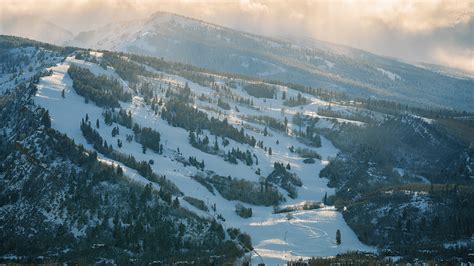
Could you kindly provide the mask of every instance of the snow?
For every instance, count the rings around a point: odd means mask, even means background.
[[[428,118],[420,116],[419,116],[412,114],[410,115],[417,118],[418,118],[429,124],[434,124],[432,123],[436,120]]]
[[[228,56],[234,57],[238,57],[239,62],[240,60],[240,65],[245,68],[249,68],[251,64],[260,64],[265,66],[261,68],[266,70],[265,71],[257,72],[256,75],[264,77],[269,76],[275,75],[281,73],[287,72],[287,70],[283,67],[279,65],[254,57],[244,56],[235,54],[231,54]]]
[[[346,251],[363,248],[368,248],[362,246],[353,232],[347,226],[342,218],[342,214],[338,212],[332,207],[326,207],[326,208],[315,210],[293,212],[290,220],[283,214],[273,215],[269,218],[258,219],[258,221],[252,222],[246,231],[249,232],[258,232],[253,239],[256,252],[260,254],[263,258],[265,263],[271,265],[281,264],[290,259],[307,258],[316,254],[325,256],[334,255]],[[343,240],[341,245],[335,244],[335,234],[337,229],[341,230]]]
[[[111,165],[117,166],[118,165],[123,169],[123,173],[129,180],[144,186],[150,183],[147,179],[142,176],[135,170],[130,168],[119,162],[112,160],[109,159],[101,156],[97,159],[101,162],[106,164]],[[159,185],[155,183],[152,183],[152,187],[158,190],[159,190]]]
[[[45,50],[41,48],[39,49],[32,47],[25,47],[23,48],[15,48],[8,51],[11,55],[21,57],[19,56],[24,56],[30,58],[30,63],[27,65],[18,65],[19,71],[14,71],[11,73],[0,73],[0,94],[4,93],[8,90],[12,89],[20,84],[29,80],[39,71],[46,67],[52,66],[60,61],[62,57],[50,51]],[[39,59],[40,53],[44,53],[43,59]],[[4,64],[0,61],[0,65]]]
[[[394,73],[387,70],[381,68],[377,68],[377,70],[381,72],[391,80],[394,81],[398,80],[402,80],[402,78],[398,75]]]
[[[100,66],[94,63],[76,59],[73,57],[69,57],[67,58],[67,62],[70,66],[70,64],[74,64],[87,69],[97,76],[100,75],[104,75],[111,79],[113,79],[118,80],[121,84],[128,92],[132,92],[132,89],[129,87],[127,82],[120,78],[120,77],[115,71],[113,68],[108,67],[108,69],[106,70]],[[103,53],[91,51],[91,53],[98,57],[102,57]]]
[[[395,168],[397,167],[393,168],[393,171],[397,172],[399,176],[404,176],[405,174],[405,170],[402,168]]]
[[[333,68],[334,66],[336,64],[328,60],[324,60],[325,64],[330,68]]]
[[[90,55],[95,57],[98,58],[98,59],[103,57],[103,53],[101,52],[94,51],[90,51],[89,53]]]
[[[121,152],[132,155],[138,160],[154,160],[153,171],[161,175],[166,175],[185,195],[203,200],[209,208],[216,203],[217,211],[202,212],[181,199],[182,206],[203,217],[216,217],[219,213],[225,218],[224,227],[236,227],[251,235],[255,251],[253,255],[256,261],[262,260],[268,265],[284,264],[286,260],[312,256],[331,256],[349,250],[375,251],[375,249],[362,244],[345,222],[340,212],[330,206],[315,210],[293,211],[289,220],[286,214],[273,214],[273,208],[242,204],[253,209],[253,218],[243,219],[234,212],[237,201],[227,201],[218,192],[214,195],[190,176],[203,172],[191,166],[185,167],[176,160],[178,147],[182,157],[194,156],[199,160],[205,160],[206,170],[211,170],[220,175],[258,181],[259,176],[254,173],[258,167],[265,177],[273,170],[273,162],[280,162],[291,165],[291,172],[296,173],[303,182],[296,199],[287,198],[286,204],[298,204],[305,201],[321,201],[325,194],[331,195],[335,193],[334,189],[327,187],[327,180],[319,177],[319,172],[327,163],[329,157],[334,157],[338,151],[329,140],[322,138],[322,148],[314,148],[324,159],[313,164],[303,164],[302,158],[288,150],[288,146],[306,147],[295,138],[271,129],[269,136],[264,137],[260,132],[248,129],[246,133],[264,141],[265,146],[272,148],[274,155],[270,156],[261,148],[251,148],[259,159],[259,165],[250,167],[240,162],[236,165],[226,162],[220,157],[205,153],[188,144],[188,133],[184,129],[170,126],[146,106],[142,98],[135,95],[131,103],[121,103],[123,109],[131,111],[134,121],[142,126],[154,128],[160,132],[164,148],[163,156],[149,151],[143,155],[141,145],[135,142],[127,143],[123,136],[134,133],[129,129],[118,125],[121,134],[114,139],[111,135],[111,129],[117,125],[108,126],[103,123],[102,110],[93,103],[85,104],[84,98],[76,94],[72,86],[72,81],[67,74],[68,67],[73,63],[89,69],[95,74],[118,78],[112,68],[105,70],[97,65],[69,57],[63,63],[51,68],[53,75],[41,78],[35,101],[49,110],[52,121],[52,127],[66,134],[87,148],[92,149],[82,135],[79,127],[81,119],[87,114],[93,125],[98,118],[101,126],[97,130],[106,141],[118,150],[116,138],[123,140]],[[282,119],[282,100],[262,99],[254,99],[256,105],[260,107],[261,111],[239,106],[240,112],[226,111],[219,118],[228,117],[230,123],[237,125],[244,124],[253,128],[263,130],[263,125],[247,122],[241,119],[242,115],[263,114]],[[215,91],[173,75],[165,75],[164,82],[173,81],[173,84],[183,85],[186,81],[195,95],[204,93],[212,96]],[[119,165],[124,169],[124,175],[132,181],[143,185],[150,182],[134,171],[119,163],[99,155],[99,159],[105,163]],[[315,112],[317,107],[327,103],[311,98],[314,103],[304,112]],[[230,141],[230,146],[221,149],[227,150],[237,146],[242,150],[250,149],[248,145]],[[335,244],[336,229],[342,230],[342,245]],[[295,113],[299,108],[285,108],[285,115]],[[287,88],[277,87],[288,91],[288,97],[298,93]],[[204,104],[195,100],[196,107],[203,110]],[[231,92],[244,96],[246,93],[238,89]],[[207,110],[210,115],[219,116],[215,112]],[[61,92],[65,88],[65,98],[61,98]],[[160,187],[156,184],[152,184],[156,190]],[[212,143],[214,136],[209,136]],[[157,91],[159,97],[163,95]]]
[[[443,246],[446,249],[453,249],[461,247],[466,247],[470,245],[474,244],[474,235],[472,235],[472,237],[468,239],[458,240],[457,241],[444,243]]]

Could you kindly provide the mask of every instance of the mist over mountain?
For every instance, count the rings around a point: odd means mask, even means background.
[[[448,67],[422,63],[414,65],[397,59],[378,56],[365,51],[322,41],[296,34],[281,34],[279,38],[270,38],[239,31],[168,12],[156,12],[146,18],[110,23],[97,29],[80,32],[74,35],[65,29],[37,16],[27,16],[20,19],[13,16],[2,20],[1,32],[59,44],[135,53],[146,55],[162,57],[169,60],[192,64],[220,71],[231,72],[263,78],[304,84],[310,86],[332,89],[357,97],[396,100],[415,105],[421,104],[427,107],[445,107],[460,110],[472,110],[472,97],[473,77],[460,70],[452,69]]]
[[[73,38],[74,34],[71,32],[52,22],[42,18],[38,16],[25,16],[23,17],[16,17],[2,18],[0,24],[0,33],[6,35],[14,35],[54,44],[61,45],[65,44],[69,39]]]
[[[277,80],[336,90],[353,96],[365,98],[372,97],[380,99],[395,100],[410,104],[421,104],[428,107],[444,107],[470,111],[474,108],[471,103],[474,99],[472,91],[474,84],[472,77],[467,76],[451,75],[445,71],[434,71],[430,68],[416,66],[394,59],[379,56],[360,50],[310,39],[297,41],[273,39],[238,31],[197,20],[165,12],[157,12],[147,19],[127,22],[110,24],[99,29],[78,34],[70,44],[85,47],[134,53],[151,56],[162,57],[169,60],[187,63],[219,71],[232,72],[272,80]]]

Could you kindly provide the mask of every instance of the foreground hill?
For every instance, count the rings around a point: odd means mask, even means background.
[[[0,151],[0,213],[1,259],[26,262],[65,261],[80,263],[112,263],[127,264],[131,262],[142,264],[158,260],[168,262],[191,259],[207,265],[211,256],[215,256],[221,263],[232,262],[246,250],[235,237],[240,237],[239,233],[234,234],[234,241],[227,237],[221,225],[214,220],[200,217],[182,208],[174,197],[183,195],[172,183],[162,180],[157,184],[148,183],[143,177],[137,179],[135,170],[106,159],[92,149],[88,149],[54,128],[57,124],[54,116],[51,121],[50,111],[37,105],[34,98],[42,79],[52,74],[43,69],[26,82],[0,96],[0,118],[1,122]],[[59,60],[65,51],[60,48],[54,51],[32,46],[37,44],[11,42],[2,40],[2,47],[10,46],[10,50],[25,49],[34,50],[36,56],[40,51]]]

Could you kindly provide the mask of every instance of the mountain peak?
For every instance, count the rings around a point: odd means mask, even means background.
[[[180,22],[185,22],[190,23],[190,22],[194,23],[198,22],[200,23],[204,23],[204,22],[188,17],[174,13],[163,11],[157,11],[148,17],[150,18],[145,22],[148,23],[159,23]]]
[[[441,73],[422,68],[353,48],[322,42],[316,39],[293,36],[287,36],[283,39],[260,36],[177,14],[162,11],[158,11],[145,19],[122,24],[115,24],[96,30],[93,34],[79,36],[78,46],[119,51],[159,57],[221,71],[230,72],[262,78],[301,84],[308,86],[325,88],[342,91],[353,96],[366,98],[371,96],[400,101],[406,104],[456,108],[460,110],[472,110],[472,94],[469,90],[473,83],[472,79],[456,79]],[[431,88],[437,88],[434,94]],[[458,93],[451,93],[454,88]]]

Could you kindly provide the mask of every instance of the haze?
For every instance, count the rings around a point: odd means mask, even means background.
[[[120,21],[144,18],[157,11],[167,11],[253,33],[275,37],[292,39],[311,38],[350,46],[382,55],[399,58],[411,62],[427,62],[457,68],[474,75],[473,49],[474,45],[474,1],[358,1],[350,0],[328,1],[255,1],[251,0],[231,1],[220,0],[208,1],[187,0],[173,1],[160,1],[138,0],[133,1],[95,0],[72,1],[68,0],[41,0],[11,1],[7,0],[0,3],[0,33],[16,35],[62,44],[69,35],[75,35],[81,31],[94,29],[108,23]],[[64,30],[64,34],[57,34],[58,31],[46,30],[39,26],[48,21],[48,27]],[[24,27],[25,22],[31,23],[30,27]]]

